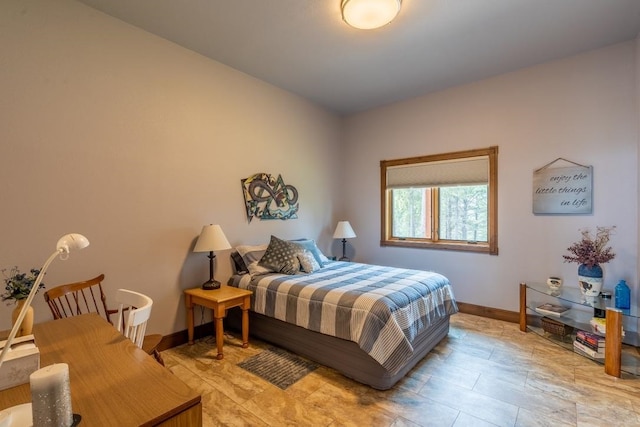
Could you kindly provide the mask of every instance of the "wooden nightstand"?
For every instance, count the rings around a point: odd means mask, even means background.
[[[227,309],[235,307],[241,307],[242,311],[242,332],[243,348],[248,347],[249,322],[248,311],[250,307],[250,303],[251,291],[223,285],[219,289],[211,290],[204,290],[200,288],[188,289],[184,291],[187,311],[188,337],[188,343],[193,345],[194,327],[194,305],[204,306],[213,310],[215,326],[216,342],[218,354],[216,359],[220,360],[224,358],[223,351],[224,336],[223,327],[223,320],[226,315]]]

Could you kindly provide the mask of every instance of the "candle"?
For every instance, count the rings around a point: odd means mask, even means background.
[[[33,426],[45,426],[68,427],[73,424],[73,417],[70,392],[69,373],[69,368],[67,364],[63,363],[59,363],[50,365],[35,371],[30,376],[30,384],[32,400],[32,404]]]

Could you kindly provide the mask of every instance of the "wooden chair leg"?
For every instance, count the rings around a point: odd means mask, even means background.
[[[163,366],[165,366],[164,363],[164,362],[159,351],[156,349],[154,349],[153,354],[154,358]]]
[[[147,354],[151,355],[164,367],[164,362],[157,348],[161,341],[163,335],[157,334],[145,335],[142,348]]]

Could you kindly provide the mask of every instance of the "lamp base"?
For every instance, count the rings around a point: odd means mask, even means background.
[[[348,257],[346,257],[346,240],[344,237],[342,240],[342,257],[338,259],[340,260],[338,261],[350,261]]]
[[[205,290],[211,290],[218,289],[221,287],[221,283],[218,281],[212,279],[202,284],[202,289]]]

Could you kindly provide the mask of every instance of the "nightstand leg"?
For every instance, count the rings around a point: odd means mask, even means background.
[[[242,338],[243,342],[242,346],[243,348],[247,348],[249,346],[248,342],[249,328],[249,317],[248,308],[247,308],[242,307]]]
[[[188,337],[188,344],[193,345],[194,343],[194,313],[192,299],[190,295],[185,295],[185,301],[187,312]]]
[[[223,317],[216,317],[215,320],[216,346],[217,344],[217,360],[221,360],[224,358],[223,351],[224,338],[223,323]]]

